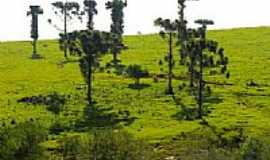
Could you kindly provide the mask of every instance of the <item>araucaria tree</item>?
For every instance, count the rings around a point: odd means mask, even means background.
[[[52,19],[50,19],[47,21],[55,27],[55,28],[61,32],[60,37],[59,43],[60,45],[60,49],[64,51],[64,57],[67,58],[67,54],[69,46],[69,38],[67,32],[68,34],[68,26],[70,22],[76,19],[82,21],[82,14],[84,14],[80,11],[80,7],[79,3],[75,2],[70,2],[66,1],[66,2],[57,1],[57,2],[52,3],[55,15],[59,18],[62,23],[63,21],[63,27],[58,26]]]
[[[73,36],[76,37],[76,43],[72,43],[72,44],[77,46],[72,46],[77,49],[74,51],[77,52],[82,55],[81,59],[80,60],[80,69],[83,76],[86,82],[88,87],[87,92],[87,98],[89,107],[89,111],[91,111],[91,107],[93,106],[92,89],[92,78],[94,71],[99,65],[99,60],[100,56],[108,51],[111,45],[111,34],[106,32],[103,32],[95,30],[88,30],[84,31],[82,31],[76,32],[78,31],[73,32]]]
[[[84,10],[86,13],[88,17],[87,20],[87,29],[89,30],[93,30],[94,28],[94,24],[93,19],[94,21],[94,15],[97,15],[98,13],[97,9],[96,8],[97,4],[95,0],[84,0]]]
[[[179,54],[180,56],[180,64],[184,65],[188,56],[188,54],[186,48],[186,42],[188,38],[187,29],[187,21],[185,19],[185,12],[184,12],[186,7],[185,2],[188,1],[199,1],[197,0],[178,0],[178,5],[179,11],[178,13],[179,17],[178,34],[178,42],[180,46]]]
[[[168,19],[163,20],[162,18],[159,18],[155,20],[154,24],[157,26],[161,27],[162,29],[160,32],[160,36],[163,38],[168,40],[168,45],[169,51],[167,57],[166,55],[166,59],[168,62],[168,85],[166,91],[167,94],[171,94],[175,93],[173,91],[172,81],[173,77],[173,72],[174,62],[175,64],[173,57],[173,38],[175,35],[177,30],[178,22],[179,21],[176,21],[172,22]]]
[[[106,3],[106,9],[111,10],[111,17],[112,21],[111,28],[111,32],[114,36],[113,37],[113,44],[111,50],[111,51],[113,55],[113,62],[116,63],[120,60],[117,59],[117,55],[121,53],[121,51],[124,47],[122,36],[124,32],[124,14],[123,10],[127,5],[127,0],[125,0],[125,2],[121,0],[112,0],[112,2],[110,2],[110,1]]]
[[[39,36],[38,33],[38,16],[39,14],[43,14],[43,10],[39,7],[41,6],[30,6],[30,11],[27,12],[27,16],[31,15],[32,16],[31,31],[31,37],[33,40],[32,44],[33,46],[33,50],[32,57],[33,59],[38,58],[39,58],[39,55],[37,53],[36,44]]]
[[[224,50],[223,48],[219,48],[218,43],[218,42],[212,40],[208,40],[206,37],[207,25],[213,25],[214,23],[213,21],[209,20],[198,20],[194,22],[202,25],[197,31],[193,31],[198,36],[194,36],[194,38],[189,40],[187,47],[188,51],[190,52],[189,56],[191,56],[193,60],[194,70],[194,77],[197,82],[197,86],[195,87],[198,91],[198,94],[196,99],[198,104],[198,118],[202,118],[203,117],[205,108],[203,106],[204,99],[204,95],[208,90],[209,96],[211,92],[211,87],[205,85],[212,83],[206,81],[204,75],[209,75],[212,73],[210,72],[218,74],[217,69],[219,68],[221,69],[220,74],[225,74],[228,79],[229,77],[229,73],[227,70],[227,66],[229,62],[228,58],[224,56]]]
[[[184,10],[186,6],[185,5],[185,1],[187,0],[178,0],[179,8],[179,13],[178,11],[179,16],[179,20],[178,33],[178,42],[180,45],[181,46],[180,51],[180,63],[184,65],[185,59],[187,56],[186,50],[185,43],[187,39],[187,22],[184,18]]]

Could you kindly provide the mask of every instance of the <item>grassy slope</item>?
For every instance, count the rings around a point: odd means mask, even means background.
[[[239,125],[243,121],[248,123],[246,132],[250,135],[267,137],[270,133],[270,119],[268,115],[270,114],[270,100],[269,96],[260,96],[270,94],[270,70],[268,66],[270,62],[270,28],[252,28],[250,29],[240,29],[213,31],[209,32],[209,37],[219,41],[224,48],[230,59],[231,80],[226,81],[235,85],[231,86],[213,86],[214,95],[222,99],[219,103],[208,104],[212,111],[208,119],[210,124],[219,128],[225,128]],[[81,116],[84,106],[84,91],[75,89],[77,86],[84,83],[79,70],[77,63],[68,63],[63,66],[57,65],[63,59],[63,55],[58,49],[57,41],[43,41],[39,43],[39,52],[46,57],[45,59],[33,61],[29,58],[31,54],[31,46],[30,42],[14,42],[0,43],[0,121],[9,121],[14,118],[18,121],[23,121],[32,117],[41,119],[46,125],[50,125],[53,119],[53,115],[46,110],[44,106],[34,106],[23,104],[17,104],[17,99],[27,96],[39,95],[40,94],[45,95],[55,91],[62,94],[71,95],[71,97],[62,116],[62,120],[70,124]],[[166,81],[162,80],[158,83],[154,83],[152,78],[144,79],[141,81],[151,86],[141,91],[129,89],[128,86],[133,80],[112,74],[102,73],[95,74],[95,91],[94,95],[99,107],[113,109],[106,111],[118,113],[125,110],[131,111],[131,116],[139,118],[124,128],[139,137],[148,139],[152,141],[168,140],[172,137],[182,132],[192,131],[200,126],[198,121],[187,121],[179,120],[174,116],[180,111],[180,107],[176,105],[172,98],[164,95]],[[156,35],[148,35],[146,36],[129,36],[125,38],[126,43],[130,48],[121,55],[123,64],[141,64],[152,73],[160,74],[160,68],[158,65],[158,61],[163,58],[167,48],[166,43]],[[186,96],[188,94],[177,90],[177,98],[182,100],[183,103],[188,106],[195,106],[194,101]],[[246,84],[249,79],[253,79],[258,83],[262,85],[259,87],[247,87]],[[177,66],[174,74],[179,75],[183,73],[182,67]],[[112,56],[108,55],[103,59],[104,64],[110,60]],[[239,96],[239,93],[247,93],[252,93],[252,96]],[[175,89],[180,82],[175,81]],[[178,59],[177,53],[175,56]]]

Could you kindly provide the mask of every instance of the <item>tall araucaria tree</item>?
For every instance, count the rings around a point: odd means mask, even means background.
[[[168,40],[168,54],[166,58],[166,59],[168,62],[168,83],[166,91],[167,94],[174,94],[173,89],[172,83],[173,75],[174,60],[173,55],[173,38],[176,34],[177,28],[179,22],[177,21],[172,22],[168,19],[163,20],[162,18],[159,18],[155,20],[154,24],[157,26],[161,27],[162,29],[160,32],[160,36],[163,38]]]
[[[210,72],[219,68],[221,69],[220,74],[225,74],[228,79],[229,77],[229,73],[227,70],[227,66],[229,62],[228,58],[224,56],[224,50],[223,48],[219,48],[218,43],[218,42],[212,40],[208,40],[206,37],[207,25],[211,25],[215,23],[214,22],[210,20],[198,20],[194,22],[203,25],[196,31],[195,31],[198,36],[195,36],[195,38],[189,40],[187,47],[187,50],[191,53],[193,53],[189,55],[192,56],[194,65],[194,77],[197,82],[196,90],[197,89],[198,90],[198,94],[196,99],[198,104],[198,118],[202,118],[205,112],[204,111],[205,109],[203,105],[204,99],[204,95],[206,91],[210,92],[211,91],[209,86],[205,86],[208,84],[212,84],[205,80],[205,76],[210,74]]]
[[[38,16],[39,14],[43,14],[43,10],[39,7],[41,6],[30,6],[30,11],[27,12],[27,16],[31,15],[32,16],[31,29],[31,38],[33,39],[32,46],[33,44],[33,49],[32,58],[34,59],[39,58],[39,55],[37,53],[37,49],[36,44],[39,36],[38,33]]]
[[[80,60],[80,69],[83,76],[86,82],[88,87],[87,92],[87,98],[89,107],[89,111],[91,111],[93,105],[92,90],[93,90],[92,83],[92,77],[94,73],[94,71],[99,65],[99,58],[103,55],[101,54],[107,53],[107,52],[111,46],[111,34],[106,32],[102,32],[97,30],[88,30],[84,31],[77,31],[70,33],[74,38],[75,41],[71,44],[73,44],[74,52],[77,52],[78,54],[82,54],[82,56]]]
[[[113,0],[106,3],[106,9],[111,10],[111,17],[112,21],[111,28],[111,32],[114,36],[113,39],[113,43],[111,51],[113,55],[113,62],[116,63],[119,61],[117,57],[117,55],[121,53],[121,51],[124,47],[123,40],[122,36],[124,32],[124,14],[123,10],[126,6],[127,8],[127,0],[124,1],[120,0]]]
[[[82,22],[82,18],[83,12],[80,11],[80,6],[78,2],[72,1],[71,2],[67,1],[65,2],[57,1],[53,3],[52,2],[53,9],[55,14],[61,22],[63,24],[59,25],[57,24],[56,20],[49,19],[48,22],[54,26],[55,28],[61,32],[60,34],[60,38],[59,42],[60,46],[60,49],[64,51],[64,56],[66,59],[68,55],[67,54],[69,47],[68,27],[74,20],[78,20]],[[60,26],[63,25],[63,27]]]
[[[178,0],[178,5],[179,11],[178,13],[179,17],[178,34],[178,42],[180,46],[179,54],[180,56],[180,64],[185,64],[186,59],[188,56],[188,54],[186,50],[186,42],[188,38],[187,29],[187,20],[185,20],[185,12],[184,12],[186,7],[185,2],[188,1],[199,1],[197,0]]]
[[[94,30],[94,24],[93,19],[94,21],[94,15],[97,15],[98,13],[97,9],[96,8],[97,4],[95,0],[84,0],[84,10],[86,13],[88,17],[87,18],[87,29],[90,30]]]

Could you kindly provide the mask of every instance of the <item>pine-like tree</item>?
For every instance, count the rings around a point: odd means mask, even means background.
[[[121,0],[112,0],[112,2],[110,1],[106,3],[106,9],[111,10],[111,17],[112,21],[111,28],[111,33],[114,34],[113,39],[113,43],[111,51],[113,55],[113,62],[116,63],[119,61],[117,57],[117,55],[121,53],[121,51],[124,47],[123,40],[122,36],[124,32],[124,14],[123,10],[127,5],[127,0],[125,0],[125,2]]]
[[[87,29],[90,30],[94,30],[94,24],[93,19],[94,21],[94,15],[97,15],[98,13],[97,9],[96,8],[97,4],[95,0],[84,0],[84,10],[86,13],[88,17],[87,22]]]
[[[71,21],[76,20],[76,19],[82,22],[82,18],[83,12],[80,11],[80,6],[78,2],[72,1],[71,2],[67,1],[65,2],[57,1],[53,3],[52,2],[53,9],[55,14],[63,24],[63,27],[61,27],[51,19],[48,19],[48,22],[54,26],[55,28],[61,32],[60,34],[60,38],[59,42],[60,46],[60,49],[64,51],[64,57],[67,58],[67,54],[69,47],[68,27],[69,23],[71,23]]]
[[[188,54],[186,50],[186,41],[188,40],[187,25],[187,20],[185,18],[185,12],[186,4],[185,6],[186,1],[199,1],[197,0],[178,0],[178,6],[179,10],[178,13],[179,17],[178,34],[178,43],[180,46],[179,54],[180,56],[180,64],[183,65],[184,65],[188,56]]]
[[[87,30],[83,31],[76,31],[69,34],[72,34],[75,41],[71,44],[73,44],[74,52],[77,52],[78,54],[82,54],[82,56],[80,60],[80,69],[83,76],[86,82],[88,87],[87,92],[87,98],[89,106],[89,111],[91,111],[91,108],[93,104],[92,91],[92,77],[96,68],[99,67],[99,59],[102,54],[107,53],[107,52],[111,46],[111,34],[109,33],[96,30]]]
[[[205,76],[208,71],[208,73],[213,69],[215,69],[220,68],[221,70],[220,74],[225,74],[228,79],[229,77],[229,73],[227,70],[227,66],[229,62],[228,58],[224,56],[224,50],[223,48],[219,48],[218,43],[218,42],[212,40],[208,40],[206,37],[207,25],[213,25],[214,23],[213,21],[209,20],[198,20],[194,22],[203,25],[197,30],[190,31],[195,35],[193,39],[189,39],[188,45],[187,46],[189,52],[190,52],[189,56],[191,57],[193,65],[193,72],[195,80],[196,81],[198,82],[196,87],[198,90],[198,94],[196,99],[198,104],[198,118],[202,118],[204,114],[204,109],[203,105],[204,99],[204,95],[208,90],[209,94],[211,91],[209,86],[205,86],[209,83],[205,80]]]
[[[173,37],[176,35],[177,27],[179,23],[178,21],[171,22],[169,19],[164,19],[164,20],[161,18],[159,18],[155,20],[154,24],[157,26],[161,27],[162,29],[160,32],[160,36],[163,38],[168,40],[168,45],[169,51],[167,57],[165,58],[168,62],[168,83],[166,93],[171,95],[174,94],[173,89],[172,83],[173,75],[174,60],[173,55]]]
[[[32,57],[33,59],[38,58],[39,58],[39,55],[37,53],[37,49],[36,44],[39,36],[38,33],[38,16],[39,14],[43,14],[43,10],[39,7],[41,6],[30,6],[30,11],[27,12],[27,16],[31,15],[32,16],[31,31],[31,37],[33,40],[32,45],[33,43],[33,50]]]

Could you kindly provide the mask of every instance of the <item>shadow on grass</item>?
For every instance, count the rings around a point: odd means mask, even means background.
[[[223,102],[223,99],[217,96],[207,96],[206,98],[205,96],[204,103],[208,103],[210,107],[212,104],[219,104]]]
[[[68,95],[62,95],[56,92],[53,92],[53,93],[46,95],[41,95],[26,97],[20,98],[22,99],[17,100],[18,103],[23,103],[35,105],[45,105],[47,106],[47,110],[52,112],[56,114],[58,114],[62,109],[66,103],[66,101],[71,97]]]
[[[62,63],[64,65],[65,64],[74,63],[78,63],[79,61],[79,59],[66,59],[66,60],[59,62]]]
[[[270,97],[270,94],[264,93],[266,94],[262,93],[255,93],[241,92],[236,92],[232,94],[238,97]]]
[[[68,64],[72,63],[70,64],[75,63],[79,63],[79,59],[65,59],[67,60],[59,61],[57,64],[58,68],[65,68],[63,67],[67,64]]]
[[[121,128],[124,124],[124,126],[128,126],[132,124],[138,118],[130,116],[130,115],[129,111],[126,111],[120,114],[121,113],[114,112],[112,107],[108,108],[102,108],[97,106],[97,104],[95,104],[90,108],[87,106],[84,111],[84,118],[81,120],[77,121],[75,128],[75,129],[79,131],[83,131],[91,129],[100,128]]]
[[[176,119],[180,121],[183,120],[192,121],[198,119],[199,119],[198,109],[198,105],[190,106],[188,106],[179,100],[178,100],[174,98],[176,104],[181,107],[180,111],[173,115],[172,114],[172,118]],[[213,96],[209,97],[205,97],[203,108],[203,116],[208,116],[211,112],[210,107],[212,106],[223,102],[223,99],[220,98],[216,96]]]
[[[173,115],[172,114],[172,118],[173,118],[180,121],[184,120],[191,121],[198,119],[198,112],[197,108],[186,106],[185,104],[181,103],[180,102],[180,107],[181,107],[180,111]]]
[[[149,87],[152,85],[146,84],[129,84],[128,88],[137,90],[141,90]]]
[[[117,75],[123,75],[123,74],[125,71],[126,66],[120,63],[122,61],[118,61],[117,63],[113,61],[112,61],[108,63],[107,63],[105,68],[108,69],[113,69],[113,73],[115,73]]]

